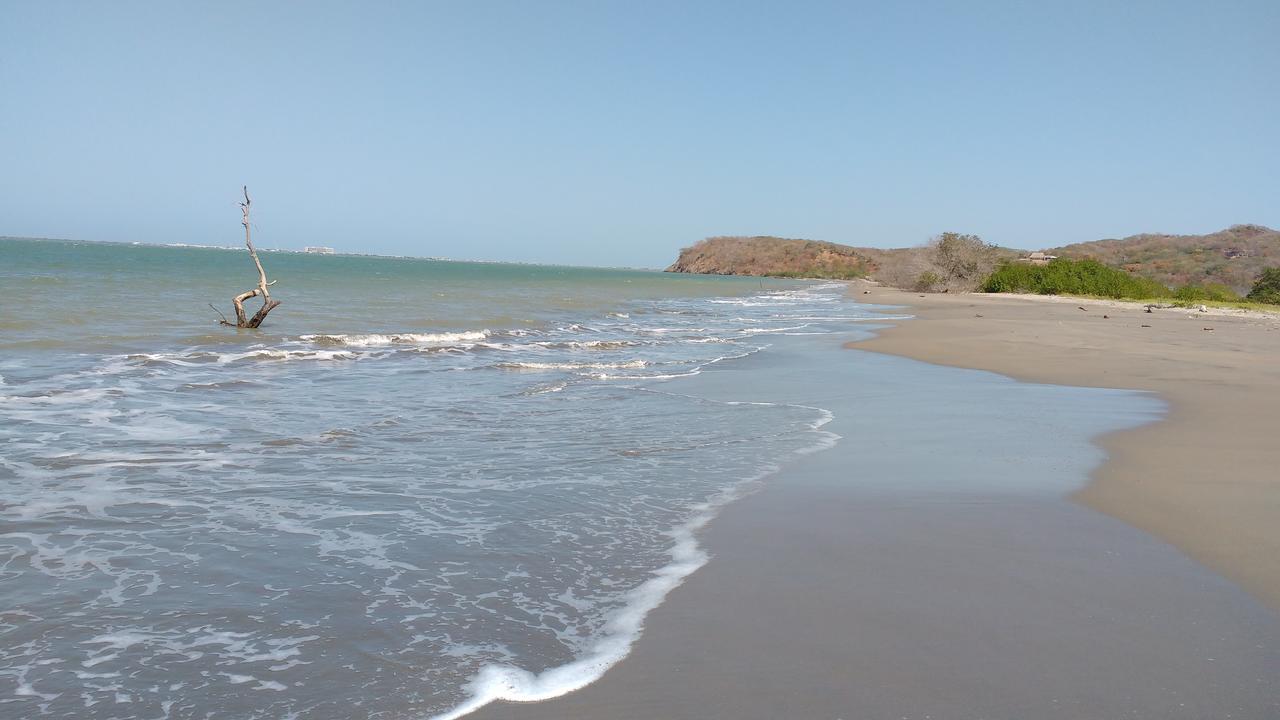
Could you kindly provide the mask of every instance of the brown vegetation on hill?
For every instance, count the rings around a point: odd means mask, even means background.
[[[1174,288],[1190,284],[1222,284],[1241,294],[1248,292],[1265,267],[1280,265],[1280,231],[1257,225],[1236,225],[1218,232],[1205,235],[1140,234],[1120,239],[1108,239],[1070,245],[1048,251],[1061,257],[1073,259],[1095,259],[1106,265],[1123,268],[1130,272]]]
[[[1020,251],[987,244],[977,236],[946,232],[922,246],[908,248],[886,249],[862,248],[858,249],[878,265],[873,278],[884,285],[922,292],[973,292],[1001,263],[1021,256]]]
[[[745,237],[711,237],[682,250],[678,260],[666,270],[685,273],[850,279],[870,276],[888,285],[922,291],[972,291],[1000,262],[1017,256],[1018,252],[988,245],[975,236],[944,232],[925,246],[899,249],[858,248],[826,242],[765,236]]]
[[[688,273],[788,277],[812,277],[846,279],[864,277],[876,269],[870,259],[855,248],[826,242],[765,236],[745,237],[722,236],[704,239],[693,246],[682,249],[678,260],[666,271]]]
[[[976,291],[998,266],[1024,255],[1020,251],[989,245],[976,236],[947,232],[918,247],[889,249],[854,247],[821,241],[761,236],[725,236],[708,238],[682,250],[678,260],[666,270],[687,273],[848,279],[870,277],[886,285],[920,292]],[[1091,259],[1181,292],[1198,289],[1209,298],[1247,294],[1267,267],[1280,267],[1280,231],[1256,225],[1238,225],[1207,235],[1146,234],[1069,245],[1047,251],[1052,255],[1073,260]]]

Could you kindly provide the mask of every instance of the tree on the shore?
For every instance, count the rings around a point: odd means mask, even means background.
[[[245,242],[259,275],[257,287],[233,297],[233,302],[237,319],[233,326],[240,328],[258,328],[271,310],[282,302],[271,298],[268,289],[275,281],[268,282],[265,271],[251,240],[250,229],[250,208],[251,202],[246,185],[243,189],[244,201],[240,203],[242,210],[242,223],[245,229]],[[260,295],[263,299],[262,305],[251,318],[247,318],[243,305],[244,301]],[[224,316],[220,324],[233,325]]]
[[[952,232],[944,232],[931,242],[931,255],[935,265],[942,270],[947,281],[957,281],[967,284],[974,284],[987,276],[994,268],[998,261],[995,249],[977,236]]]
[[[1249,301],[1272,304],[1280,304],[1280,267],[1271,267],[1263,270],[1247,296]]]

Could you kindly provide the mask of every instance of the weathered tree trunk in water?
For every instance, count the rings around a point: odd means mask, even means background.
[[[236,296],[233,300],[237,321],[235,326],[239,328],[258,328],[271,310],[281,304],[279,300],[274,300],[270,297],[268,288],[274,281],[268,282],[266,273],[251,241],[249,213],[251,202],[246,185],[243,189],[245,199],[241,204],[246,239],[246,245],[259,273],[259,281],[257,287]],[[247,318],[243,305],[244,301],[257,296],[263,297],[263,304],[251,318]],[[222,320],[222,324],[230,325],[230,321]]]

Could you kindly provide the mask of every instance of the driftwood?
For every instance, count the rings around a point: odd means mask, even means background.
[[[250,209],[251,201],[245,185],[243,189],[244,200],[240,205],[242,209],[242,223],[245,229],[245,242],[251,257],[258,271],[259,279],[257,287],[236,296],[233,300],[237,320],[234,327],[243,328],[258,328],[271,311],[282,302],[271,298],[268,289],[275,281],[268,282],[265,271],[251,240],[250,229]],[[251,318],[247,318],[243,305],[244,301],[259,296],[263,297],[263,304]],[[220,324],[233,325],[225,317]]]

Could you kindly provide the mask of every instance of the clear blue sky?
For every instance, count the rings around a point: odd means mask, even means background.
[[[0,6],[0,233],[98,240],[232,244],[239,241],[237,190],[246,182],[255,198],[257,235],[267,248],[320,244],[362,252],[604,265],[663,266],[685,245],[713,234],[774,234],[877,246],[914,245],[946,229],[976,233],[995,243],[1031,248],[1151,231],[1202,233],[1245,221],[1280,227],[1280,2],[654,2],[317,2],[86,3],[4,1]]]

